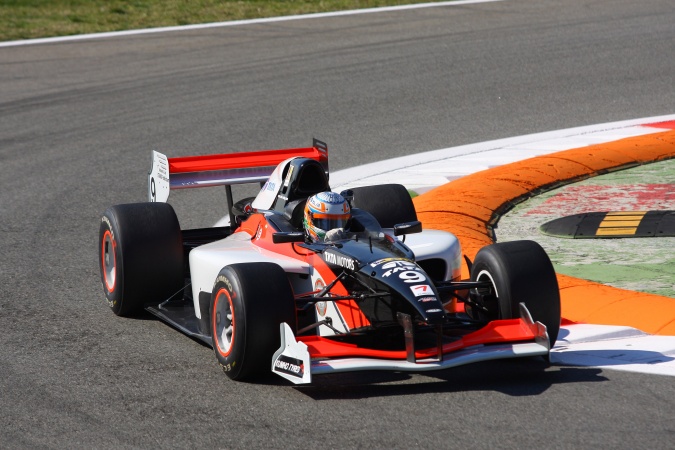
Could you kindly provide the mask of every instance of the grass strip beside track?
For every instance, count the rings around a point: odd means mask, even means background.
[[[321,0],[192,0],[188,2],[184,0],[112,0],[102,1],[80,0],[3,0],[0,5],[0,41],[27,39],[82,34],[196,24],[317,13],[434,2],[430,0]]]
[[[482,171],[448,183],[419,196],[413,200],[419,217],[425,227],[450,231],[459,238],[465,254],[473,260],[480,247],[493,243],[492,227],[507,210],[524,199],[553,188],[589,177],[642,164],[675,158],[675,131],[665,131],[541,156]],[[573,322],[630,326],[652,334],[675,335],[675,299],[661,296],[624,290],[589,281],[558,274],[561,293],[563,318]],[[463,267],[463,277],[468,278],[468,269]]]

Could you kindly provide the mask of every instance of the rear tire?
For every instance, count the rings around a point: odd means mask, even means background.
[[[399,184],[386,184],[352,188],[353,196],[352,207],[364,210],[372,214],[383,228],[392,228],[397,224],[408,222],[417,221],[417,216],[412,199],[405,187]]]
[[[178,221],[173,208],[167,203],[137,203],[112,206],[106,210],[101,219],[99,234],[99,264],[104,292],[108,303],[115,314],[121,316],[133,316],[141,311],[145,303],[160,302],[175,294],[184,287],[182,235]]]
[[[482,304],[488,311],[487,313],[476,310],[472,312],[473,317],[487,320],[516,318],[520,317],[519,304],[523,302],[532,315],[533,320],[543,323],[547,328],[551,347],[553,347],[559,333],[561,316],[560,295],[556,275],[549,257],[541,246],[533,241],[515,241],[495,244],[484,247],[477,254],[471,270],[471,281],[491,281],[492,291],[481,300]]]
[[[211,334],[216,357],[228,377],[234,380],[245,380],[270,373],[273,354],[280,348],[280,324],[286,322],[294,331],[296,327],[296,315],[293,291],[286,275],[281,267],[272,263],[243,263],[226,266],[220,271],[213,289],[211,307]]]

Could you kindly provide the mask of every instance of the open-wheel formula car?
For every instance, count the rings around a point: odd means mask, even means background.
[[[560,328],[560,298],[554,269],[544,250],[532,240],[500,243],[483,247],[470,264],[471,279],[461,280],[461,265],[464,261],[459,242],[452,233],[422,229],[409,194],[403,186],[394,184],[359,187],[341,193],[351,207],[349,222],[334,239],[311,241],[302,226],[308,197],[330,190],[327,145],[315,139],[312,147],[217,155],[171,158],[154,151],[147,202],[112,206],[104,212],[100,224],[99,243],[101,278],[107,302],[115,314],[128,317],[146,310],[192,337],[213,347],[217,360],[231,379],[244,380],[273,372],[295,383],[310,383],[315,375],[358,370],[425,371],[438,370],[479,361],[528,356],[548,356]],[[224,185],[228,208],[226,226],[181,230],[173,207],[167,202],[170,190]],[[258,182],[261,187],[257,197],[234,201],[231,185]]]

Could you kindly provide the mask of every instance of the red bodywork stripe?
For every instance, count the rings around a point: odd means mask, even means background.
[[[349,329],[352,329],[369,326],[370,322],[358,306],[355,301],[351,300],[334,301],[334,303]],[[312,267],[317,271],[326,284],[332,283],[336,276],[327,263],[318,255],[313,253],[308,256],[307,260]],[[335,295],[344,296],[349,295],[349,291],[339,282],[329,291]]]
[[[313,147],[302,148],[275,150],[266,150],[251,152],[196,156],[168,158],[170,174],[198,172],[230,169],[275,166],[287,159],[293,157],[304,157],[314,159],[321,162],[327,158],[326,154]]]
[[[318,254],[290,243],[280,244],[273,243],[272,238],[273,231],[262,214],[254,214],[241,225],[236,231],[243,231],[251,235],[255,245],[261,248],[308,263],[312,267],[317,271],[327,285],[336,278],[335,274],[324,260]],[[370,322],[353,300],[343,300],[334,302],[350,330],[351,329],[369,326]],[[329,291],[335,295],[344,296],[348,295],[348,290],[339,282]]]
[[[509,319],[491,322],[483,328],[463,337],[456,341],[443,345],[443,354],[482,344],[494,344],[510,342],[533,341],[536,336],[522,319]],[[318,358],[369,357],[373,358],[406,360],[406,350],[377,350],[358,347],[354,344],[339,342],[329,338],[317,336],[298,336],[297,341],[305,343],[312,358]],[[437,347],[422,349],[415,351],[416,359],[432,358],[437,356]]]

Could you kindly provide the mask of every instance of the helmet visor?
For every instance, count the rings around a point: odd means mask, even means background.
[[[325,231],[326,231],[338,228],[344,228],[346,224],[349,217],[348,215],[314,215],[313,222],[316,227]]]

